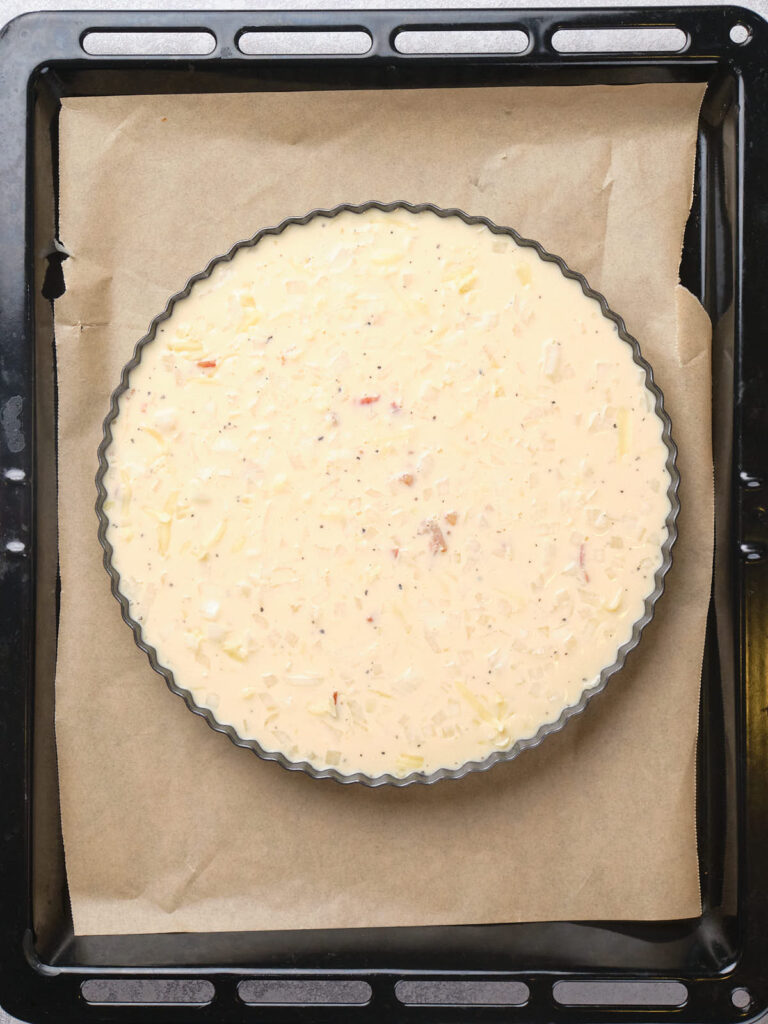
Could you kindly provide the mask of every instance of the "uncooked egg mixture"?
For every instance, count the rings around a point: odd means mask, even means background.
[[[177,303],[134,368],[111,429],[104,509],[121,591],[160,663],[222,723],[293,761],[371,776],[451,769],[509,747],[555,719],[614,662],[654,588],[669,513],[667,449],[644,372],[594,299],[531,248],[454,216],[375,210],[318,217],[241,249]]]

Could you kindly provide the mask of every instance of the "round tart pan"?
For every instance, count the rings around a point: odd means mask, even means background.
[[[182,698],[192,712],[204,718],[212,729],[225,734],[237,746],[249,749],[263,759],[277,762],[285,769],[304,772],[317,779],[329,778],[344,784],[358,783],[371,787],[389,786],[403,787],[418,783],[429,785],[443,779],[459,779],[470,773],[486,771],[498,762],[511,761],[523,751],[538,746],[548,735],[560,731],[571,718],[584,711],[589,701],[604,689],[609,679],[622,668],[628,655],[638,644],[644,629],[653,617],[655,606],[664,589],[664,580],[672,562],[671,551],[677,535],[676,522],[680,507],[678,494],[680,477],[676,464],[677,448],[671,437],[671,421],[664,407],[662,392],[654,381],[652,369],[642,355],[637,340],[629,334],[621,317],[610,309],[604,296],[590,287],[584,276],[570,269],[563,259],[546,251],[537,241],[521,237],[514,229],[498,226],[483,216],[471,216],[458,209],[443,209],[430,204],[412,204],[400,201],[388,203],[372,201],[359,205],[343,204],[329,210],[314,210],[301,218],[287,218],[277,226],[263,229],[249,239],[238,242],[226,254],[213,258],[204,270],[190,278],[183,290],[171,297],[164,311],[153,320],[146,335],[137,343],[133,356],[123,369],[119,385],[113,393],[98,454],[99,467],[96,477],[98,493],[96,508],[99,521],[98,537],[104,552],[104,565],[111,579],[111,590],[120,603],[123,619],[131,627],[137,644],[148,656],[152,668],[164,678],[170,690]],[[542,260],[556,264],[564,276],[579,282],[584,294],[598,302],[604,316],[615,324],[620,338],[631,347],[634,362],[643,369],[647,388],[655,398],[655,413],[662,423],[662,437],[668,452],[666,466],[670,479],[667,493],[670,509],[665,521],[667,536],[661,550],[662,562],[655,575],[655,586],[645,601],[643,615],[634,623],[631,638],[618,649],[616,660],[602,670],[596,684],[583,690],[577,702],[566,707],[555,721],[542,725],[533,736],[519,740],[506,750],[495,750],[482,760],[468,762],[457,768],[442,768],[428,774],[415,771],[403,777],[386,774],[370,776],[360,772],[347,775],[332,767],[317,769],[306,761],[292,762],[282,752],[265,750],[258,741],[241,737],[233,726],[219,722],[211,709],[197,705],[191,693],[176,682],[173,672],[158,661],[156,650],[144,640],[141,627],[130,615],[128,600],[120,590],[120,577],[112,563],[113,550],[107,538],[109,521],[104,506],[107,496],[104,479],[108,466],[108,453],[112,438],[112,424],[117,416],[119,398],[128,388],[131,371],[140,363],[145,347],[155,339],[158,328],[171,314],[176,304],[188,296],[194,284],[208,278],[217,264],[230,261],[241,248],[255,246],[264,236],[281,234],[289,225],[303,225],[318,217],[331,218],[343,212],[360,214],[372,209],[389,212],[402,209],[414,214],[428,211],[440,217],[456,217],[470,225],[483,224],[493,233],[511,237],[518,246],[534,249]]]

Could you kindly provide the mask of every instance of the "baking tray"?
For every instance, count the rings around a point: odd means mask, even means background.
[[[10,23],[0,37],[0,607],[0,900],[0,1003],[25,1021],[83,1021],[479,1021],[741,1021],[757,1018],[768,1006],[768,347],[763,338],[768,318],[768,26],[750,10],[710,7],[546,11],[53,13],[26,15]],[[699,130],[694,202],[685,237],[680,276],[712,316],[716,550],[703,670],[698,757],[698,839],[703,910],[701,918],[668,922],[582,922],[318,931],[75,937],[67,899],[54,750],[53,701],[58,602],[55,427],[56,403],[52,303],[63,285],[57,231],[58,114],[61,96],[120,94],[440,86],[622,84],[707,81]],[[677,26],[688,38],[682,53],[559,54],[551,43],[557,28],[612,28],[633,26]],[[367,30],[373,42],[367,55],[245,57],[236,45],[243,30]],[[529,34],[528,50],[517,55],[403,55],[396,50],[396,32],[403,29],[518,29]],[[87,31],[209,30],[217,42],[208,56],[105,57],[87,55],[81,42]],[[620,995],[574,994],[568,983],[633,981]],[[488,1005],[465,1005],[478,992],[454,987],[469,982],[507,982]],[[287,1006],[285,983],[310,982]],[[746,27],[746,43],[730,39],[736,24]],[[433,987],[414,996],[412,987],[423,981]],[[325,997],[316,982],[332,983]]]

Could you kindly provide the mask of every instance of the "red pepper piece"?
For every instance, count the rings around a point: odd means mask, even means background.
[[[419,531],[420,534],[429,533],[431,538],[430,543],[432,552],[436,554],[447,551],[447,545],[444,536],[440,527],[435,520],[428,520],[422,526]]]
[[[585,544],[581,543],[579,551],[579,565],[582,570],[584,577],[585,582],[589,583],[590,579],[588,572],[585,567]]]

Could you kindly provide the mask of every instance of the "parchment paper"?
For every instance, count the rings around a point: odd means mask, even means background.
[[[695,916],[700,912],[694,817],[694,768],[701,659],[712,557],[709,322],[695,300],[677,284],[683,231],[690,203],[700,85],[650,85],[630,87],[528,88],[65,99],[61,118],[61,239],[72,255],[64,267],[68,291],[57,303],[61,605],[57,685],[57,728],[64,838],[75,929],[79,933],[380,926],[560,919],[656,919]],[[240,751],[187,710],[151,669],[122,621],[103,567],[94,509],[96,453],[111,393],[136,341],[173,292],[212,257],[261,227],[314,208],[370,199],[428,201],[482,214],[540,240],[603,291],[640,341],[667,399],[680,454],[682,512],[667,592],[629,665],[581,717],[536,750],[487,773],[430,787],[375,791],[313,780]]]

